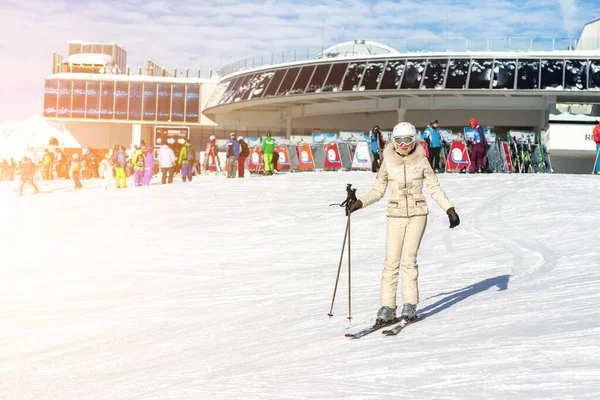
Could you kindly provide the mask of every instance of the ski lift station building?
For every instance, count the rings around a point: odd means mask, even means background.
[[[54,53],[52,74],[45,78],[44,117],[62,123],[83,147],[109,148],[118,143],[152,142],[154,127],[189,127],[192,141],[197,148],[203,147],[211,134],[225,139],[232,131],[246,137],[262,137],[269,131],[275,136],[309,135],[315,132],[327,133],[369,131],[375,124],[388,131],[399,121],[409,121],[422,130],[431,120],[438,119],[442,128],[461,132],[472,116],[502,138],[509,130],[535,131],[547,146],[556,172],[585,172],[590,169],[596,151],[591,135],[600,113],[600,22],[599,18],[584,25],[579,39],[534,39],[516,38],[413,40],[387,44],[361,40],[350,41],[317,51],[303,49],[265,54],[234,62],[221,68],[218,73],[168,69],[150,60],[145,68],[132,69],[126,65],[126,51],[114,44],[70,42],[67,59]]]

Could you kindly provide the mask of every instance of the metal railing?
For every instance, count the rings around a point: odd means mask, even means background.
[[[386,45],[402,53],[462,52],[538,52],[575,50],[578,44],[578,40],[573,38],[535,38],[514,37],[510,38],[482,38],[478,39],[458,38],[426,39],[415,38],[411,39],[380,41],[379,43]],[[335,50],[331,53],[323,55],[324,48],[306,48],[277,52],[260,55],[233,62],[222,67],[219,72],[219,78],[241,71],[286,63],[335,57]],[[362,47],[377,46],[363,44]],[[347,47],[344,53],[348,55]]]

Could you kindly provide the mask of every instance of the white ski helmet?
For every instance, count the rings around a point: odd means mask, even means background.
[[[211,141],[216,139],[215,135],[211,135],[209,138]]]
[[[401,122],[396,125],[393,129],[392,135],[392,139],[395,145],[406,144],[413,144],[415,141],[417,132],[415,126],[410,123],[406,122]]]

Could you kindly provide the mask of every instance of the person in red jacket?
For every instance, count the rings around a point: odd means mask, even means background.
[[[598,124],[594,129],[593,132],[593,138],[596,144],[596,159],[595,163],[594,172],[595,173],[600,175],[600,121],[599,119]]]

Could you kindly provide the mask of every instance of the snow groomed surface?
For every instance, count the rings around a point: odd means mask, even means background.
[[[343,336],[372,324],[379,306],[379,288],[385,245],[385,200],[352,215],[352,321],[347,322],[347,268],[344,262],[332,319],[328,316],[346,219],[341,208],[327,205],[344,200],[346,183],[352,183],[361,197],[372,186],[375,175],[369,172],[317,172],[237,179],[202,177],[189,184],[178,183],[104,192],[100,182],[84,181],[84,191],[70,192],[70,182],[40,182],[41,194],[19,198],[7,184],[0,185],[0,375],[0,398],[272,399],[491,398],[600,398],[600,251],[597,247],[600,179],[593,176],[557,175],[440,175],[440,181],[461,217],[461,226],[450,231],[446,215],[430,201],[431,214],[419,257],[421,302],[419,312],[428,316],[394,337],[375,333],[355,341]]]

